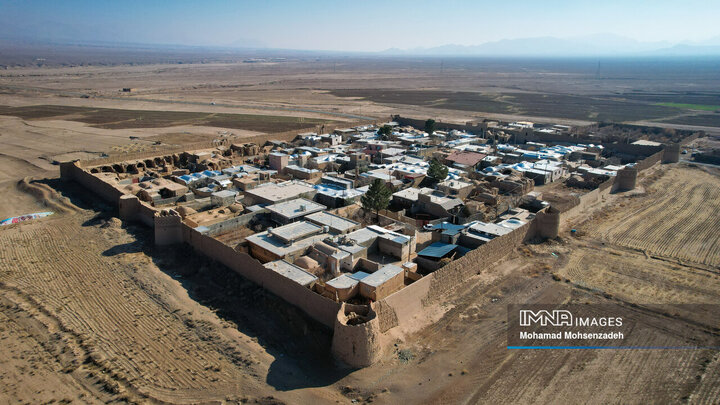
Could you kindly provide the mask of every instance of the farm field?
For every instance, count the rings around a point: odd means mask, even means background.
[[[16,373],[4,375],[4,395],[26,398],[64,398],[85,402],[161,400],[176,403],[219,400],[276,403],[331,403],[368,402],[393,404],[401,399],[415,403],[467,403],[508,401],[543,403],[572,400],[580,392],[604,403],[627,397],[639,402],[696,400],[701,403],[716,398],[720,357],[709,350],[649,351],[507,351],[506,304],[542,302],[598,303],[616,305],[618,312],[632,317],[635,310],[630,304],[718,302],[718,275],[696,265],[652,258],[626,247],[604,243],[589,228],[606,229],[633,199],[640,204],[668,181],[683,181],[698,175],[698,169],[665,167],[641,180],[646,192],[634,197],[619,195],[609,215],[595,215],[580,228],[586,233],[578,239],[532,245],[511,254],[504,263],[469,280],[459,294],[438,307],[443,314],[438,321],[402,340],[378,364],[357,371],[339,368],[326,358],[330,333],[261,289],[182,249],[151,247],[151,231],[132,225],[123,227],[108,208],[88,197],[79,197],[81,189],[47,182],[71,198],[72,204],[54,197],[56,203],[64,203],[65,211],[46,219],[0,230],[0,242],[7,247],[0,254],[0,279],[4,300],[0,315],[13,320],[19,328],[0,332],[21,347],[43,347],[36,357],[14,358]],[[681,344],[682,333],[669,327],[647,338],[649,343],[666,346]],[[48,391],[28,391],[36,376],[28,375],[28,364],[40,361],[49,365],[35,375],[47,375]],[[717,323],[717,313],[689,315],[683,329]],[[634,372],[633,380],[622,377]]]
[[[326,123],[329,121],[316,119],[306,119],[302,117],[239,114],[172,111],[134,110],[48,105],[34,105],[32,106],[16,107],[0,106],[0,115],[16,116],[28,120],[47,119],[51,118],[82,122],[97,128],[112,129],[143,128],[159,128],[179,126],[203,126],[245,130],[263,133],[280,132],[303,129],[313,125]]]
[[[281,62],[242,63],[243,55],[211,59],[203,64],[153,64],[147,61],[135,66],[122,65],[127,54],[118,50],[117,61],[85,66],[52,67],[57,61],[41,67],[28,65],[7,69],[0,77],[0,105],[15,107],[52,105],[129,110],[185,112],[190,113],[264,115],[338,121],[366,118],[386,119],[392,114],[459,122],[483,118],[573,124],[587,124],[597,121],[645,121],[676,125],[718,126],[711,113],[677,107],[689,105],[716,106],[720,99],[714,60],[693,64],[680,61],[603,61],[602,66],[590,59],[509,60],[480,58],[457,58],[444,61],[441,70],[438,58],[299,58],[289,58]],[[218,124],[244,128],[252,122],[198,116],[172,117],[159,114],[159,121],[213,121]],[[129,127],[166,125],[131,119],[108,121],[107,125]],[[72,60],[78,49],[69,49],[67,57]],[[192,54],[184,55],[189,63],[196,59]],[[124,87],[132,87],[134,92],[119,92]]]
[[[368,89],[341,89],[330,92],[339,97],[356,97],[372,101],[377,103],[415,105],[434,108],[480,112],[513,114],[530,116],[553,117],[568,119],[605,121],[618,122],[641,119],[652,119],[676,115],[682,111],[674,105],[666,104],[650,104],[614,97],[587,96],[522,92],[504,93],[495,93],[487,92],[481,93],[426,90]]]
[[[708,111],[713,111],[720,110],[720,106],[716,105],[689,104],[687,103],[658,103],[658,105],[662,105],[664,106],[678,108],[695,110]]]
[[[609,299],[637,305],[672,304],[684,318],[713,327],[720,321],[717,311],[682,308],[687,304],[716,304],[720,298],[720,274],[718,270],[718,224],[712,213],[718,208],[717,191],[720,181],[716,171],[684,166],[655,168],[641,179],[639,192],[611,196],[605,208],[590,214],[586,220],[574,225],[579,236],[570,238],[567,245],[555,247],[555,252],[562,256],[556,265],[556,277],[582,289],[601,293]]]
[[[716,268],[720,266],[720,240],[717,233],[720,228],[720,217],[716,214],[720,208],[720,180],[716,174],[711,174],[700,169],[678,168],[663,173],[662,177],[647,189],[648,197],[653,197],[653,204],[648,204],[648,198],[633,198],[627,199],[621,213],[614,214],[611,219],[590,230],[591,234],[596,235],[603,240],[664,258],[676,259],[684,263],[693,263]]]
[[[720,87],[701,73],[692,77],[671,72],[657,80],[642,77],[643,69],[598,71],[597,61],[551,62],[447,61],[441,73],[435,60],[305,59],[276,63],[149,64],[136,66],[12,67],[0,73],[0,104],[7,115],[0,114],[0,213],[2,217],[49,210],[57,211],[50,217],[0,230],[0,402],[142,403],[258,403],[262,404],[331,403],[568,403],[584,396],[591,403],[715,403],[720,395],[720,354],[709,350],[648,351],[512,351],[507,349],[507,304],[563,302],[616,305],[618,312],[632,317],[637,306],[652,303],[717,303],[720,293],[717,210],[720,185],[718,173],[680,165],[664,165],[643,176],[637,193],[612,195],[606,206],[578,223],[579,236],[523,246],[496,267],[468,280],[456,294],[433,309],[431,325],[397,341],[377,364],[361,370],[342,368],[329,357],[330,331],[257,286],[183,247],[154,248],[152,229],[118,222],[116,210],[76,186],[59,183],[56,161],[146,150],[158,141],[169,146],[233,135],[240,139],[302,123],[352,120],[346,114],[387,120],[392,113],[457,122],[480,118],[528,119],[581,125],[600,118],[678,120],[714,116],[710,114],[694,116],[672,107],[653,105],[659,102],[716,105]],[[692,330],[717,326],[717,313],[688,314],[679,310],[679,326]],[[678,328],[660,329],[647,341],[664,347],[683,343]],[[232,245],[250,230],[222,235],[221,241]],[[682,86],[707,89],[701,94],[688,94]],[[104,54],[101,63],[125,63]],[[129,86],[139,90],[124,96],[118,90]],[[57,54],[48,64],[63,63]]]
[[[716,127],[720,127],[720,114],[715,113],[713,114],[700,114],[683,116],[675,118],[669,119],[662,121],[672,124],[676,124],[698,126]]]
[[[230,320],[220,317],[194,300],[213,302],[217,311],[219,300],[229,292],[212,293],[208,290],[215,282],[192,276],[208,264],[174,251],[150,253],[132,227],[121,227],[118,219],[68,204],[67,211],[44,220],[0,229],[0,286],[1,296],[0,316],[10,319],[0,332],[19,351],[4,361],[0,397],[29,400],[43,398],[83,402],[171,402],[226,400],[268,400],[277,391],[263,382],[274,357],[263,347],[271,337],[273,321],[283,310],[268,314],[263,310]],[[244,296],[227,307],[246,306],[249,297],[271,309],[277,300],[248,282],[238,283],[226,274],[222,282]],[[310,392],[285,395],[287,403],[305,402],[316,395]],[[46,376],[47,390],[31,390],[41,376]],[[284,336],[294,336],[296,329],[286,324],[283,328]],[[247,325],[261,321],[265,326],[252,333]],[[194,297],[177,280],[187,280]],[[294,342],[307,345],[300,336]],[[314,336],[305,326],[305,336]]]

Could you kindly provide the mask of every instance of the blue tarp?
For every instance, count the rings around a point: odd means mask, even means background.
[[[457,248],[458,248],[458,245],[452,244],[448,244],[440,242],[435,242],[430,245],[418,253],[418,256],[423,256],[430,257],[439,258],[443,257]]]
[[[434,224],[432,225],[432,229],[435,230],[460,230],[464,229],[467,225],[458,225],[446,222],[442,222],[444,223]]]

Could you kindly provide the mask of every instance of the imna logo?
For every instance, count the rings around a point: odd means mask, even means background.
[[[549,325],[554,326],[573,326],[573,316],[571,312],[567,310],[555,310],[551,311],[543,310],[536,311],[528,310],[520,310],[519,313],[520,318],[519,320],[520,326],[528,326],[539,323],[541,326],[545,326]]]

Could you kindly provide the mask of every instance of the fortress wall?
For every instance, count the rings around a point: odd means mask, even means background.
[[[262,210],[234,217],[230,219],[205,226],[208,230],[204,233],[209,236],[213,236],[231,231],[246,225],[254,218],[257,216],[269,212],[264,209]]]
[[[432,302],[445,297],[455,288],[464,284],[466,280],[481,271],[486,269],[507,255],[529,238],[534,236],[535,227],[532,222],[526,224],[510,233],[494,239],[469,252],[464,256],[451,262],[432,274],[432,280],[427,297],[425,302]]]
[[[399,322],[397,314],[394,308],[398,306],[389,304],[386,298],[376,302],[375,305],[375,310],[377,314],[379,331],[384,332],[396,326],[398,326]],[[408,288],[405,288],[397,292],[408,290]],[[418,311],[423,307],[418,305]],[[415,303],[420,304],[419,300]]]
[[[560,227],[560,213],[558,210],[551,208],[546,209],[537,213],[534,221],[537,231],[537,236],[548,239],[555,238],[559,235]]]
[[[586,213],[590,207],[599,203],[609,194],[613,191],[616,179],[613,177],[608,180],[600,184],[599,187],[585,194],[579,196],[579,203],[571,208],[560,213],[560,222],[559,226],[561,231],[565,229],[573,224],[573,219]]]
[[[266,268],[258,261],[245,253],[236,251],[232,248],[213,238],[196,231],[183,223],[183,236],[188,244],[208,257],[223,264],[242,276],[252,281],[305,312],[312,318],[329,327],[334,327],[340,304],[322,296],[284,277],[277,273]]]
[[[457,130],[470,132],[478,134],[483,132],[486,128],[486,127],[480,123],[477,125],[447,123],[437,120],[435,125],[438,130]],[[392,117],[392,120],[403,126],[411,126],[418,129],[424,129],[426,119],[416,119],[397,115]]]
[[[560,213],[560,228],[562,230],[570,226],[573,219],[580,215],[587,213],[588,209],[601,201],[609,194],[620,188],[620,182],[616,176],[609,179],[602,183],[595,189],[585,194],[579,196],[579,201],[577,205]],[[639,172],[647,169],[655,165],[663,159],[664,149],[660,150],[637,162],[635,167]]]
[[[526,240],[535,236],[536,226],[533,221],[506,235],[494,239],[428,275],[375,303],[379,331],[384,332],[396,326],[406,327],[415,324],[422,326],[423,322],[413,322],[423,316],[424,308],[437,302],[449,296],[455,288],[461,288],[467,279],[488,268],[506,256]]]
[[[380,331],[384,332],[393,327],[400,325],[406,325],[412,322],[413,319],[423,314],[424,302],[427,296],[433,281],[433,272],[431,274],[420,279],[408,286],[377,302],[376,310],[379,320]]]
[[[381,332],[379,328],[379,322],[373,305],[366,307],[357,306],[343,303],[336,314],[331,350],[336,359],[340,360],[353,367],[364,367],[372,364],[379,360],[383,352],[384,346],[381,340]],[[365,322],[357,324],[351,324],[348,315],[351,311],[363,313],[363,309],[368,312],[364,315],[368,318]]]
[[[182,235],[183,237],[181,226],[182,220],[179,215],[175,214],[176,215],[169,215],[165,216],[157,215],[154,218],[155,245],[169,245],[182,243]]]
[[[154,220],[157,210],[144,201],[140,201],[140,203],[138,207],[138,211],[136,217],[137,220],[150,227],[154,227]]]
[[[637,162],[636,167],[639,171],[645,170],[651,167],[657,163],[661,161],[664,155],[664,151],[662,150],[649,156],[642,160]]]
[[[642,145],[630,144],[603,144],[604,150],[609,151],[614,153],[631,155],[640,156],[649,156],[660,151],[664,148],[661,146]]]
[[[107,183],[99,178],[84,170],[75,162],[67,162],[65,163],[61,163],[61,178],[64,180],[73,180],[80,184],[88,190],[105,200],[114,204],[117,204],[118,200],[123,193],[122,191]]]

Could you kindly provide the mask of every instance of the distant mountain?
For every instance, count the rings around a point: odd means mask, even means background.
[[[565,56],[641,56],[700,55],[720,55],[720,37],[698,43],[679,44],[675,45],[667,41],[649,42],[641,42],[633,39],[611,34],[597,34],[587,36],[571,38],[543,37],[537,37],[514,39],[506,39],[469,46],[451,44],[428,48],[419,48],[404,50],[394,48],[381,52],[390,55],[464,56],[492,56],[515,57],[529,56],[533,57],[544,56],[552,57]]]
[[[659,49],[653,52],[653,55],[662,56],[720,56],[720,45],[706,45],[708,46],[700,45],[679,44],[667,48]]]

